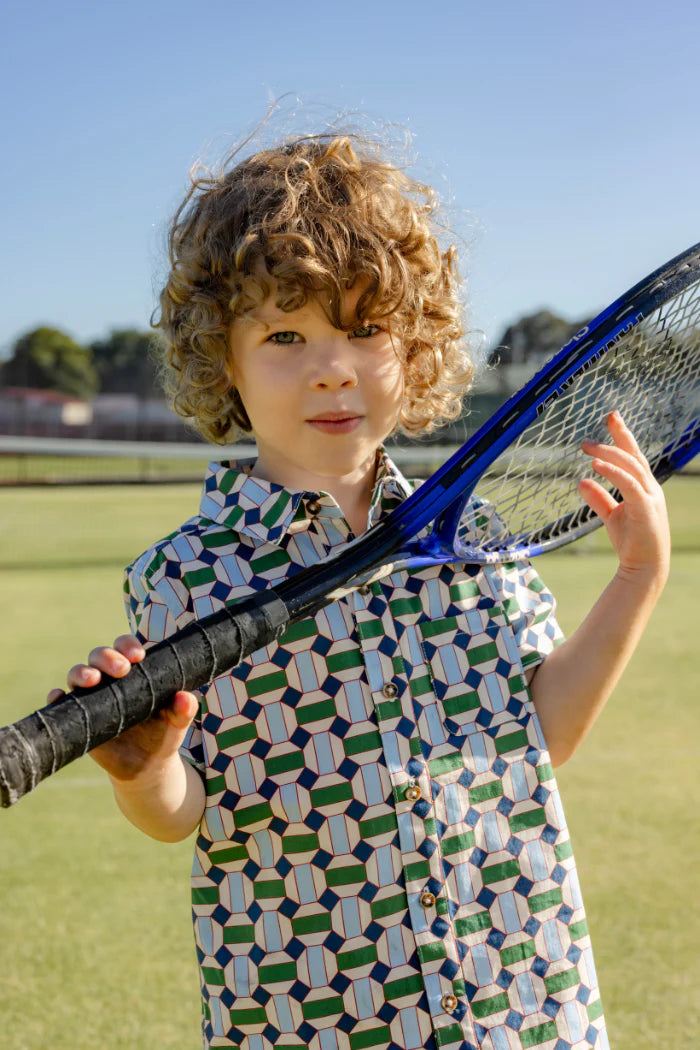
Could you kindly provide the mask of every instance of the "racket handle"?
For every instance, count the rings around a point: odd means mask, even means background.
[[[149,648],[143,661],[134,665],[125,677],[116,679],[104,674],[99,685],[91,689],[78,689],[15,723],[0,729],[0,801],[3,807],[9,807],[37,786],[39,782],[88,751],[107,742],[162,709],[177,691],[198,688],[234,667],[245,657],[277,639],[289,621],[287,606],[274,590],[265,590],[192,624],[163,641]]]

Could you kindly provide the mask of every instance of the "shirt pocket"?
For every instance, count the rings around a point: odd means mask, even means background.
[[[482,598],[474,607],[445,618],[419,623],[418,627],[425,663],[429,672],[440,718],[447,735],[463,735],[487,730],[520,717],[529,698],[513,633],[502,607],[496,603]]]

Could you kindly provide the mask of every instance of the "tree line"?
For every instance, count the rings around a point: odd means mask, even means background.
[[[5,386],[53,390],[88,400],[98,393],[130,393],[144,398],[159,397],[162,393],[158,375],[157,362],[160,334],[132,329],[113,330],[107,337],[82,345],[61,329],[43,326],[24,333],[14,342],[9,359],[0,367],[0,382]],[[490,364],[519,365],[548,356],[565,343],[578,331],[584,322],[570,322],[549,311],[543,310],[526,316],[507,328],[489,356]]]
[[[88,400],[99,393],[131,393],[145,398],[158,397],[162,394],[156,364],[159,335],[134,329],[114,330],[104,338],[82,345],[61,329],[42,326],[21,335],[13,345],[9,359],[0,367],[0,380],[4,386],[51,390]]]

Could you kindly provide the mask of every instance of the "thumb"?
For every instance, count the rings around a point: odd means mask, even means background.
[[[163,712],[165,717],[173,729],[180,731],[183,735],[199,711],[200,701],[196,695],[190,692],[179,691],[175,694],[171,703]]]

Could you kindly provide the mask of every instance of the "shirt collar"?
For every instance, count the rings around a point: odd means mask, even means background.
[[[263,542],[279,543],[285,535],[306,530],[314,517],[338,518],[343,516],[342,511],[332,496],[326,492],[294,491],[272,482],[255,477],[252,472],[253,461],[214,461],[208,465],[200,506],[200,513],[203,518]],[[372,526],[406,498],[412,492],[412,486],[403,476],[384,449],[379,448],[376,473],[368,518],[368,527]]]

